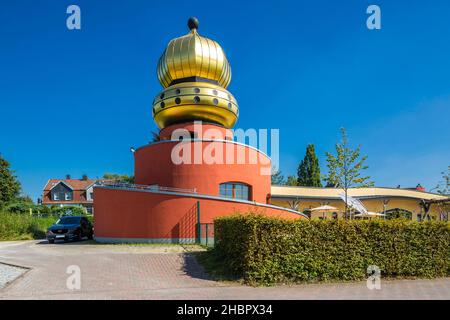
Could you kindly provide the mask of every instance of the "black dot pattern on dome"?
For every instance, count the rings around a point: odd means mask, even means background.
[[[181,102],[181,100],[178,96],[175,100],[176,105],[177,104],[180,104]]]
[[[213,104],[216,105],[218,105],[219,101],[217,98],[214,98],[213,100]]]
[[[164,99],[165,96],[164,93],[160,95],[160,99]]]
[[[165,103],[163,102],[160,103],[161,108],[164,108],[165,107]]]
[[[196,93],[200,93],[200,89],[199,88],[195,88],[194,91]]]
[[[195,96],[193,100],[194,100],[195,103],[199,103],[200,102],[200,98],[197,96]]]
[[[176,94],[180,94],[181,92],[181,90],[179,89],[177,89],[175,90]]]

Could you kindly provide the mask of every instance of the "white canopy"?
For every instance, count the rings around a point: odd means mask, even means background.
[[[382,213],[370,212],[365,213],[367,214],[360,213],[355,215],[355,217],[367,217],[380,216],[384,216],[386,215]]]
[[[338,211],[338,209],[334,207],[327,205],[323,205],[325,206],[322,206],[310,209],[310,211],[325,212],[334,211]]]

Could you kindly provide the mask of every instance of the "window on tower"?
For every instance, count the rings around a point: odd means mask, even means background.
[[[220,184],[219,192],[221,197],[242,200],[251,200],[251,188],[249,185],[241,183],[235,182],[226,182],[228,183],[224,183]]]

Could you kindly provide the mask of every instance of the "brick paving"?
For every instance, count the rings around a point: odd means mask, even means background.
[[[17,242],[0,242],[0,262],[31,268],[27,273],[0,290],[0,299],[450,299],[450,278],[430,280],[408,280],[382,281],[382,290],[368,290],[365,282],[330,284],[316,284],[287,286],[263,287],[254,288],[233,283],[223,283],[210,280],[185,247],[179,246],[146,246],[100,245],[84,242],[48,245],[45,241],[21,241]],[[66,281],[69,276],[66,271],[69,265],[79,265],[81,272],[81,290],[71,290],[67,288]]]

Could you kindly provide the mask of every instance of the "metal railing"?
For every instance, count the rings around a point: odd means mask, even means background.
[[[105,186],[114,188],[127,189],[137,190],[160,191],[175,192],[184,193],[197,194],[197,190],[195,188],[193,189],[188,189],[168,187],[165,187],[157,185],[143,185],[127,183],[122,181],[102,181],[95,184],[98,186]]]

